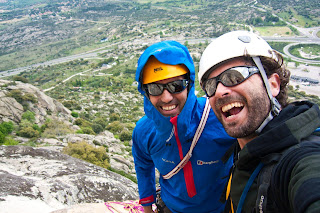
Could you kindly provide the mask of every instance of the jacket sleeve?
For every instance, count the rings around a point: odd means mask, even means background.
[[[134,158],[135,167],[138,183],[139,194],[140,198],[139,202],[142,206],[146,206],[150,205],[155,202],[156,195],[155,182],[155,167],[150,155],[148,152],[148,142],[150,135],[146,126],[143,127],[144,131],[142,133],[140,130],[141,125],[137,125],[133,132],[133,136],[132,139],[133,143],[132,148],[132,154]]]
[[[301,143],[301,147],[298,148],[286,156],[284,163],[280,164],[278,168],[277,167],[278,172],[281,171],[279,176],[278,175],[280,181],[276,184],[279,186],[280,192],[286,192],[281,195],[280,200],[284,201],[288,199],[287,201],[292,212],[302,213],[303,212],[320,212],[320,140],[316,143],[311,143],[305,142]]]

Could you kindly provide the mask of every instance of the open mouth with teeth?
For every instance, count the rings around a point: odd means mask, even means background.
[[[179,105],[172,105],[170,106],[162,106],[161,108],[165,111],[169,111],[174,109]]]
[[[228,105],[223,106],[221,110],[222,110],[223,115],[227,118],[234,115],[238,114],[243,108],[244,105],[242,103],[238,102],[233,102],[235,103],[226,104]]]

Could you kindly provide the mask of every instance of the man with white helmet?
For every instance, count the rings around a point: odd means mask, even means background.
[[[290,73],[284,65],[282,56],[270,47],[268,43],[256,34],[244,31],[233,31],[225,34],[212,41],[204,51],[200,61],[198,76],[201,86],[209,99],[210,104],[216,115],[230,136],[237,138],[238,144],[234,149],[234,164],[224,198],[228,201],[225,212],[320,212],[320,139],[319,135],[320,117],[319,107],[307,101],[288,103],[287,98],[287,89]]]
[[[139,82],[138,89],[144,97],[144,109],[146,115],[137,122],[132,138],[133,142],[132,152],[134,159],[140,198],[140,202],[146,212],[152,212],[151,205],[156,202],[155,173],[155,167],[160,173],[161,197],[163,201],[159,208],[161,212],[180,212],[189,213],[201,212],[205,213],[222,211],[225,203],[218,201],[228,179],[228,172],[232,165],[232,159],[223,164],[221,159],[224,154],[236,140],[228,136],[214,114],[205,98],[197,98],[194,92],[195,70],[193,62],[188,50],[185,46],[175,41],[164,41],[150,45],[139,58],[135,79]]]

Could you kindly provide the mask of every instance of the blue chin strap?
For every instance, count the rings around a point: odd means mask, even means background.
[[[264,69],[261,62],[260,58],[255,56],[256,57],[252,57],[253,60],[260,71],[261,76],[267,91],[268,96],[271,104],[270,111],[268,115],[255,132],[257,133],[255,134],[259,134],[262,130],[273,118],[279,114],[281,110],[281,106],[275,97],[273,97],[271,91],[269,83],[268,78]]]

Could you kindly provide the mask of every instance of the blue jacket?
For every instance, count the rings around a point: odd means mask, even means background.
[[[197,193],[194,197],[189,197],[186,188],[183,169],[167,181],[161,177],[171,171],[180,161],[179,153],[177,143],[175,137],[172,133],[173,126],[170,122],[170,118],[162,116],[153,106],[146,95],[144,103],[145,116],[138,121],[133,132],[133,146],[132,151],[135,163],[140,199],[141,204],[145,206],[150,205],[155,202],[156,193],[155,184],[155,166],[160,173],[161,197],[169,209],[174,212],[221,212],[225,204],[218,202],[226,182],[229,170],[232,165],[232,158],[224,165],[220,159],[235,140],[227,135],[222,126],[211,109],[210,114],[205,127],[199,140],[193,151],[193,154],[190,160],[192,165],[194,181]],[[146,62],[151,55],[154,55],[160,62],[168,64],[185,64],[188,68],[190,72],[191,86],[188,97],[183,109],[179,115],[177,123],[179,138],[181,143],[184,156],[189,150],[194,135],[200,121],[205,104],[206,98],[197,98],[194,92],[195,71],[192,59],[186,47],[175,41],[165,41],[153,45],[146,49],[139,59],[136,74],[136,79],[139,83],[138,90],[145,96],[140,79],[142,70]]]

